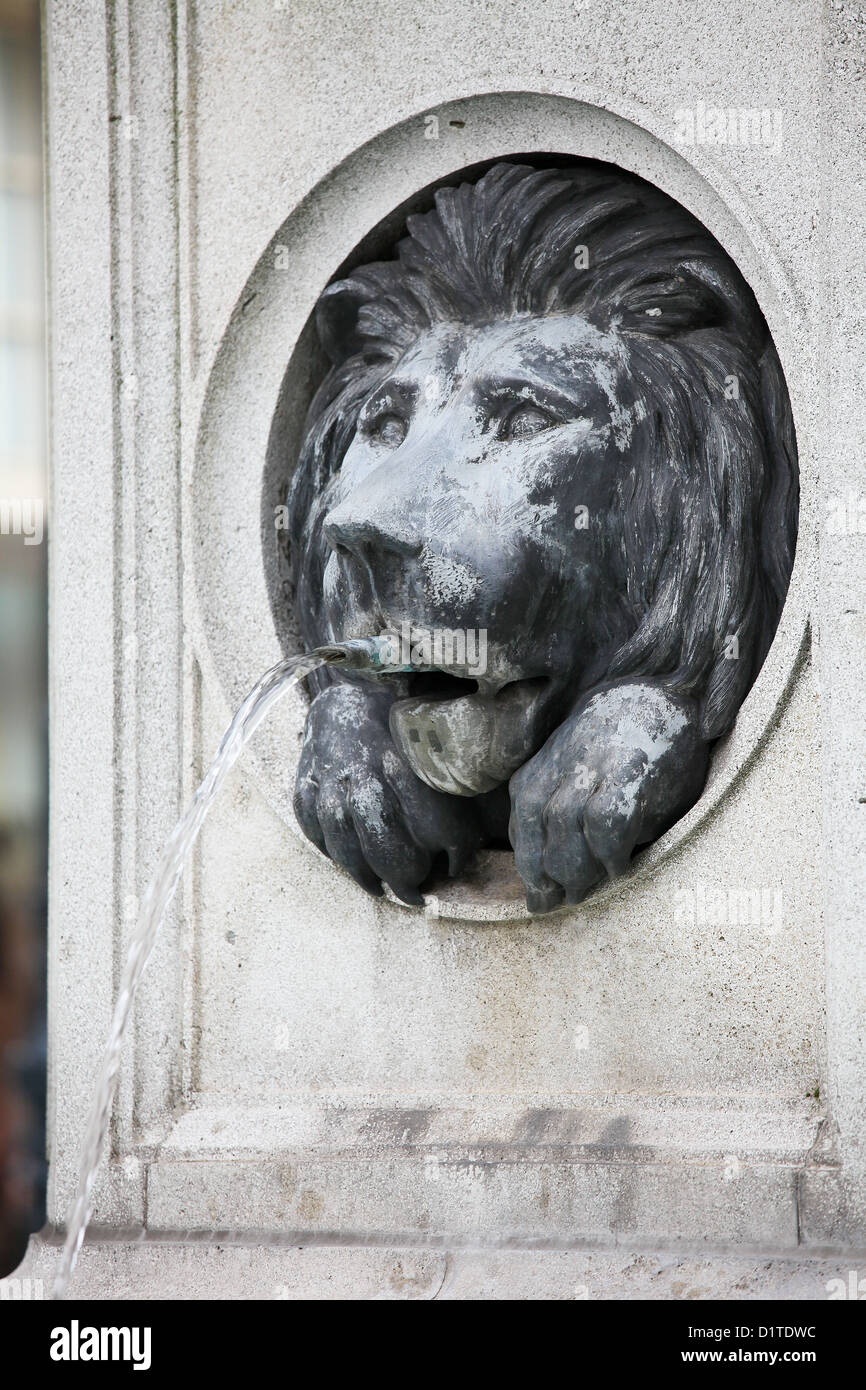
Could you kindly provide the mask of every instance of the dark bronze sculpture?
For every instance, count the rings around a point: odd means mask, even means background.
[[[318,330],[332,364],[314,399],[288,500],[296,611],[307,646],[389,632],[417,645],[435,669],[377,679],[329,672],[315,683],[296,788],[296,813],[306,834],[371,893],[386,883],[409,904],[443,855],[455,875],[479,846],[511,843],[532,912],[578,901],[688,810],[704,788],[711,744],[728,730],[769,648],[787,588],[796,538],[797,466],[791,412],[778,358],[753,295],[716,240],[681,206],[637,178],[594,163],[549,170],[502,162],[473,183],[438,191],[432,211],[410,217],[392,260],[361,267],[327,288],[318,305]]]

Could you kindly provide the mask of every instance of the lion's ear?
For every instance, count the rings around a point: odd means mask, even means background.
[[[367,297],[361,286],[351,280],[342,280],[329,285],[322,294],[316,306],[316,322],[318,334],[323,347],[332,363],[338,365],[361,350],[362,340],[358,330],[358,314]]]
[[[713,285],[697,275],[684,273],[671,276],[645,279],[629,287],[618,305],[621,325],[628,330],[663,337],[724,325],[729,317],[728,309],[722,296]]]

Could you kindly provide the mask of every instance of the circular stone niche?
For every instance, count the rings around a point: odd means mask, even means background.
[[[487,158],[434,176],[389,208],[381,180],[365,178],[365,165],[375,168],[381,155],[369,145],[324,180],[279,229],[249,279],[220,345],[205,393],[186,519],[195,574],[195,600],[191,620],[202,676],[211,702],[226,720],[265,667],[300,650],[289,573],[286,530],[278,521],[299,451],[308,405],[327,368],[314,323],[314,304],[327,284],[368,262],[390,258],[409,214],[430,210],[437,188],[475,179],[501,159],[541,167],[562,167],[586,162],[576,153],[495,152]],[[805,649],[807,630],[798,556],[783,613],[770,653],[740,710],[734,730],[715,745],[706,788],[694,808],[657,841],[639,853],[625,875],[598,888],[586,902],[596,904],[624,892],[637,875],[647,875],[704,822],[755,753],[787,697]],[[479,922],[527,921],[522,885],[507,850],[486,850],[458,880],[432,880],[425,895],[429,915]],[[306,693],[294,689],[269,716],[246,755],[251,772],[271,806],[312,855],[320,853],[303,835],[292,811],[293,788],[308,703]],[[394,155],[399,132],[388,132],[392,158],[390,185],[412,189],[418,162],[406,155],[404,170]],[[771,278],[760,287],[745,273],[764,310],[773,293]],[[629,144],[630,163],[642,164]],[[698,179],[690,169],[684,188]],[[646,136],[648,151],[658,146]]]

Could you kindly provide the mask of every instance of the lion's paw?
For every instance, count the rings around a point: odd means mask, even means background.
[[[294,798],[295,813],[304,832],[315,845],[349,873],[369,893],[381,896],[383,882],[402,900],[415,906],[424,902],[418,888],[428,876],[437,854],[445,853],[451,875],[459,873],[482,840],[478,819],[472,804],[440,793],[421,782],[398,754],[387,726],[391,697],[373,687],[336,683],[317,696],[309,709]]]
[[[541,913],[581,901],[606,876],[615,877],[625,871],[636,846],[655,838],[695,802],[705,782],[709,749],[698,733],[697,709],[691,700],[665,691],[658,682],[630,680],[591,694],[510,781],[511,809],[509,833],[530,912]]]

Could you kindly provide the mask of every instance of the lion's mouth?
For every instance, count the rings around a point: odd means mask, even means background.
[[[435,670],[408,674],[406,678],[407,693],[410,698],[423,698],[433,700],[449,700],[477,694],[479,690],[479,683],[477,679],[458,676],[446,670]]]
[[[515,680],[497,689],[485,687],[480,681],[437,670],[405,676],[407,695],[396,700],[390,712],[390,726],[396,745],[417,775],[432,788],[453,795],[479,795],[505,782],[536,750],[546,733],[546,713],[550,705],[551,681],[546,677]]]

